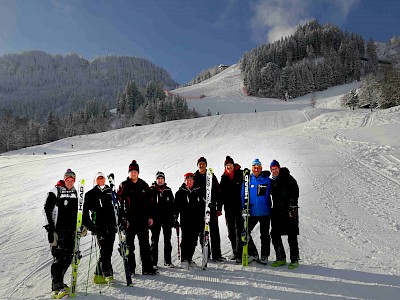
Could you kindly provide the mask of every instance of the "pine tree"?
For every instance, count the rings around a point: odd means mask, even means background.
[[[52,112],[50,110],[45,121],[43,133],[43,141],[46,142],[50,142],[54,141],[58,139],[58,124],[56,118]]]

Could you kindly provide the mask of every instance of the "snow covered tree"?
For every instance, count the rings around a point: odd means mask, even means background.
[[[359,105],[358,100],[358,95],[355,89],[354,89],[342,97],[341,102],[342,106],[351,108],[354,110]]]
[[[54,141],[58,139],[58,132],[59,128],[58,127],[58,123],[55,116],[54,115],[50,110],[45,121],[43,133],[43,141],[45,142],[49,142]]]

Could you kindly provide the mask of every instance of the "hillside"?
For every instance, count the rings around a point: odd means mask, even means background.
[[[129,80],[134,80],[138,86],[144,88],[148,81],[161,81],[169,89],[177,86],[168,72],[145,59],[125,56],[110,56],[99,57],[91,61],[74,54],[64,56],[58,55],[52,55],[39,51],[30,51],[19,54],[8,54],[0,57],[0,112],[6,109],[11,110],[14,114],[32,119],[37,114],[43,118],[50,110],[54,113],[64,115],[79,108],[83,108],[87,100],[96,99],[105,103],[112,107],[116,106],[117,95],[124,90]]]
[[[76,136],[50,143],[6,153],[0,157],[0,184],[1,188],[0,221],[0,254],[1,258],[0,299],[48,299],[50,295],[50,265],[52,261],[43,224],[42,210],[46,194],[68,168],[72,168],[79,178],[87,178],[87,189],[92,188],[91,180],[96,171],[115,172],[117,184],[126,178],[130,161],[135,158],[140,165],[140,177],[151,184],[157,171],[165,171],[167,184],[176,192],[186,172],[195,170],[198,157],[205,156],[219,179],[222,173],[225,156],[229,155],[243,167],[248,167],[254,158],[259,158],[267,170],[271,160],[276,159],[290,170],[300,186],[300,266],[296,271],[252,264],[247,269],[230,261],[221,264],[210,263],[207,271],[160,268],[160,274],[154,277],[140,275],[141,264],[136,250],[137,270],[133,288],[124,287],[122,263],[115,246],[112,260],[117,282],[114,287],[101,287],[101,291],[89,281],[88,293],[85,297],[86,276],[93,273],[93,260],[89,271],[90,235],[82,240],[83,256],[78,274],[78,299],[269,299],[397,299],[400,289],[400,263],[397,257],[400,250],[400,205],[398,199],[400,192],[400,143],[397,137],[400,129],[400,107],[377,111],[340,109],[335,103],[349,86],[345,85],[319,94],[318,108],[298,109],[295,104],[309,101],[303,99],[280,103],[274,111],[223,114],[216,116],[120,129],[99,134]],[[248,97],[238,96],[242,86],[233,84],[227,87],[227,73],[236,78],[234,67],[200,84],[180,90],[185,95],[204,93],[230,103],[231,110],[241,111]],[[219,218],[222,254],[227,257],[231,252],[223,215]],[[178,265],[176,236],[173,232],[173,263]],[[253,233],[256,246],[260,247],[258,226]],[[194,258],[198,264],[202,255],[198,246]],[[220,95],[212,86],[218,86],[226,93]],[[275,259],[275,252],[271,249],[270,262]],[[163,260],[163,246],[158,256]],[[69,270],[65,277],[68,283],[70,274]]]

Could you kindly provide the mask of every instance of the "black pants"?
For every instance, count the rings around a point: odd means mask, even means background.
[[[221,257],[220,236],[219,228],[218,219],[216,211],[213,208],[210,213],[210,221],[209,225],[210,231],[211,254],[213,259],[217,259]]]
[[[273,230],[271,234],[272,242],[276,255],[276,259],[279,260],[286,260],[286,256],[282,241],[282,239],[280,233],[275,234]],[[297,237],[297,233],[289,233],[288,236],[288,242],[290,250],[290,256],[291,262],[295,262],[299,260],[299,250]]]
[[[130,272],[134,274],[136,269],[135,250],[135,245],[134,243],[136,234],[138,237],[140,250],[140,254],[142,263],[142,270],[143,272],[151,270],[153,265],[151,260],[150,251],[150,247],[148,237],[148,229],[147,225],[136,225],[131,228],[131,227],[127,229],[127,245],[129,250],[128,259],[129,266]]]
[[[100,250],[100,256],[97,265],[95,274],[102,275],[105,277],[113,276],[113,271],[112,267],[111,260],[115,238],[115,230],[111,229],[97,234],[97,240]]]
[[[241,214],[240,213],[235,215],[233,214],[226,214],[225,219],[228,231],[228,237],[231,243],[233,254],[237,257],[241,258],[243,245],[241,238],[244,226],[243,222],[243,218]]]
[[[199,240],[201,245],[202,241],[202,234],[200,234],[199,228],[197,225],[187,224],[182,224],[181,228],[182,232],[181,249],[181,261],[188,261],[188,262],[192,261],[193,256],[197,243],[198,238]]]
[[[157,265],[158,261],[158,246],[161,229],[162,227],[164,238],[164,261],[167,265],[171,263],[171,254],[172,250],[171,239],[172,232],[171,227],[170,225],[153,224],[151,228],[151,234],[152,232],[150,249],[152,261],[154,265]]]
[[[270,236],[269,232],[270,224],[270,216],[250,216],[249,219],[248,229],[249,235],[249,240],[248,249],[249,255],[253,256],[258,257],[258,252],[256,247],[251,236],[251,232],[258,223],[260,223],[260,229],[261,251],[261,257],[269,257],[270,253]]]
[[[53,291],[57,291],[64,287],[64,276],[72,261],[74,246],[74,231],[61,231],[57,232],[58,236],[57,246],[51,247],[51,251],[53,256],[53,262],[51,266],[52,288]]]

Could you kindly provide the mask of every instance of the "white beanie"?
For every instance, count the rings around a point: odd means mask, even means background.
[[[96,182],[98,178],[98,177],[102,177],[106,178],[107,177],[103,174],[105,173],[99,172],[97,172],[94,178],[94,184],[96,184]]]

